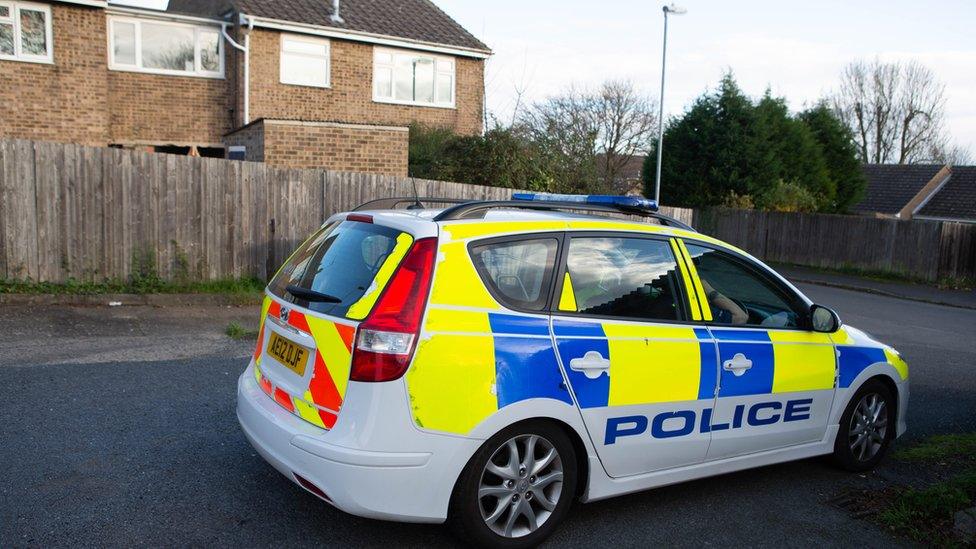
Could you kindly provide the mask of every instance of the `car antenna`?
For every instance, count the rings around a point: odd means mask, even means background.
[[[417,188],[416,182],[416,178],[411,178],[415,200],[415,202],[406,208],[409,210],[413,210],[424,209],[424,207],[420,200],[419,194]]]

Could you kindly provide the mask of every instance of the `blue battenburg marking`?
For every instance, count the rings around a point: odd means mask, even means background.
[[[700,357],[700,378],[698,395],[698,399],[712,399],[715,395],[717,376],[717,356],[715,344],[710,340],[706,341],[699,341]],[[696,335],[698,331],[696,328]]]
[[[839,353],[838,361],[839,363],[839,378],[838,385],[841,389],[849,387],[859,374],[865,369],[871,365],[880,362],[887,362],[887,358],[883,349],[870,347],[846,346],[836,346]]]
[[[493,334],[541,335],[542,336],[549,336],[549,331],[548,320],[544,318],[525,316],[491,313],[488,316],[491,330]]]
[[[589,351],[597,351],[605,358],[610,359],[609,347],[607,339],[562,339],[557,341],[558,350],[578,402],[581,408],[605,407],[608,405],[610,380],[608,374],[603,373],[595,379],[588,378],[584,373],[573,371],[570,367],[570,362],[573,358],[582,357]]]
[[[572,404],[572,400],[565,385],[549,339],[496,335],[494,340],[496,367],[496,392],[498,408],[520,401],[533,398],[549,398]]]
[[[556,337],[606,337],[602,325],[598,323],[563,320],[553,320],[553,330]]]
[[[711,331],[712,336],[719,341],[744,341],[771,342],[767,330],[758,329],[754,330],[736,329],[713,329]]]
[[[772,343],[749,343],[725,342],[719,341],[719,362],[720,366],[740,353],[752,361],[752,367],[740,376],[735,376],[733,372],[721,369],[721,385],[719,396],[724,397],[764,394],[772,392],[774,372],[774,353]]]

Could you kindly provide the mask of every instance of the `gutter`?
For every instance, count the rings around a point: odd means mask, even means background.
[[[244,27],[246,22],[246,31],[244,37],[244,45],[238,43],[228,34],[226,25],[221,27],[222,34],[226,41],[233,47],[244,53],[243,84],[244,88],[243,109],[243,126],[250,124],[250,113],[249,109],[250,89],[249,81],[250,77],[249,60],[250,34],[254,27],[254,19],[241,13],[239,22],[240,26]]]
[[[274,19],[262,18],[241,14],[242,18],[246,17],[253,22],[254,26],[282,31],[362,42],[449,55],[484,59],[488,58],[494,53],[490,50],[486,50],[446,45],[410,39],[351,30],[292,22]]]

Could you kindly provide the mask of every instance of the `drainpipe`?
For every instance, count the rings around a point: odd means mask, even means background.
[[[244,88],[243,122],[242,126],[250,123],[249,101],[250,92],[249,87],[249,78],[250,74],[249,65],[249,56],[250,34],[253,29],[254,23],[253,18],[248,18],[245,14],[240,14],[240,20],[239,24],[242,26],[246,25],[247,30],[244,36],[244,45],[238,44],[227,32],[226,25],[222,26],[222,34],[229,44],[244,53],[243,84]]]

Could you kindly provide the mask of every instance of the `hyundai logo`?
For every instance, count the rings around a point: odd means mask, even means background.
[[[287,323],[288,323],[289,319],[290,311],[291,310],[286,307],[281,307],[280,309],[279,318],[282,322]]]

